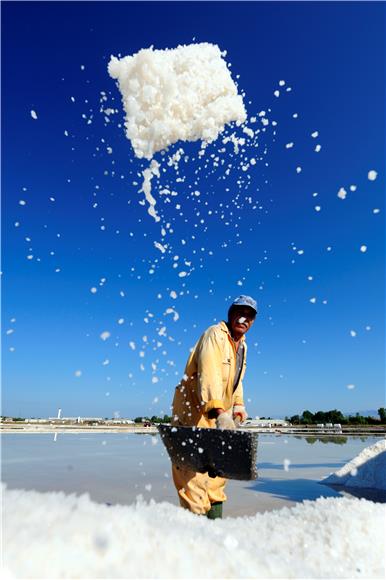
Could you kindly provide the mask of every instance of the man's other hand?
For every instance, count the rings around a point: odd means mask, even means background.
[[[227,413],[223,412],[217,416],[216,421],[216,428],[222,430],[235,430],[236,428],[235,424],[233,420]]]

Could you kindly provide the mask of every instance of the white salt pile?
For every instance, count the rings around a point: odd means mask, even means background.
[[[383,490],[386,491],[386,440],[381,440],[375,444],[366,448],[353,459],[340,469],[323,480],[322,484],[341,485],[356,488],[363,488]]]
[[[341,498],[323,498],[313,502],[307,501],[294,507],[257,515],[252,517],[211,521],[166,503],[140,503],[130,506],[107,506],[94,503],[85,495],[78,497],[61,493],[45,493],[5,490],[3,498],[4,513],[3,570],[8,577],[37,578],[290,578],[382,578],[384,573],[385,506],[364,500]]]
[[[119,59],[112,56],[108,66],[108,72],[112,78],[117,79],[126,115],[125,125],[127,138],[131,141],[136,157],[150,159],[156,151],[160,151],[179,140],[190,141],[202,140],[208,142],[214,141],[223,130],[225,125],[234,121],[240,124],[246,120],[246,114],[241,95],[239,95],[224,58],[227,53],[221,52],[218,46],[208,43],[179,46],[175,49],[157,50],[150,48],[141,50],[134,55]]]

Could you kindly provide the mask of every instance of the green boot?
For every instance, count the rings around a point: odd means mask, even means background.
[[[211,508],[207,513],[206,515],[208,519],[215,519],[222,518],[222,512],[223,502],[215,502],[211,504]]]

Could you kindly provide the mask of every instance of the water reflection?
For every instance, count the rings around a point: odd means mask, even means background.
[[[321,437],[315,436],[307,436],[303,438],[307,443],[312,445],[319,441],[320,442],[324,444],[331,443],[339,445],[343,445],[346,444],[348,439],[347,436],[319,436]],[[302,439],[302,437],[296,436],[297,439]]]

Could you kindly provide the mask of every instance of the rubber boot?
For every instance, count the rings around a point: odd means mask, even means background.
[[[215,502],[211,504],[211,509],[208,511],[206,515],[208,519],[215,519],[222,518],[222,514],[223,502]]]

